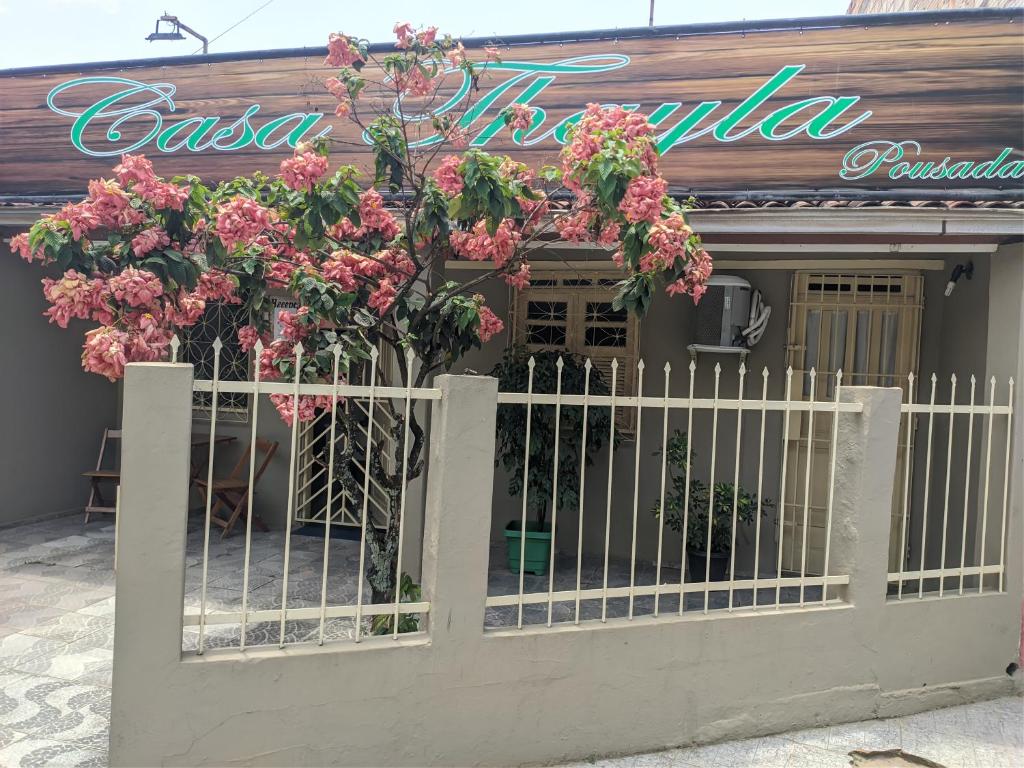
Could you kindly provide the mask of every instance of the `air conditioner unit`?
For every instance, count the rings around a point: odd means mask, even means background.
[[[749,322],[751,287],[748,281],[735,276],[714,274],[709,279],[706,292],[697,306],[696,313],[697,318],[695,343],[701,345],[725,347],[743,346],[742,332]]]

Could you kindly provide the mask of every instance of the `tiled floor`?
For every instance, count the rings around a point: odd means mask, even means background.
[[[79,516],[0,529],[0,768],[105,765],[110,701],[114,606],[113,527],[109,517],[83,526]],[[609,768],[632,766],[795,766],[843,765],[844,749],[896,745],[954,767],[983,768],[1024,764],[1020,738],[1023,721],[1020,699],[1009,699],[891,721],[883,721],[598,763]],[[244,538],[238,535],[224,541],[212,536],[207,577],[207,609],[239,610]],[[249,605],[256,610],[281,606],[282,538],[280,532],[254,536],[250,556]],[[323,539],[294,535],[289,558],[288,606],[319,606]],[[332,539],[328,596],[333,605],[355,601],[358,542]],[[186,578],[186,607],[198,608],[201,582],[202,527],[196,519],[189,527]],[[489,593],[517,593],[519,578],[504,567],[502,550],[492,552]],[[288,621],[285,642],[313,641],[320,630],[317,621]],[[249,625],[247,643],[277,643],[280,626],[276,621]],[[238,645],[238,627],[210,627],[205,643],[209,646]],[[559,559],[556,569],[555,589],[575,587],[575,560]],[[584,560],[583,588],[602,585],[601,560]],[[324,628],[327,638],[343,639],[354,631],[351,619],[334,619]],[[612,561],[608,586],[629,584],[629,562]],[[490,609],[488,626],[513,625],[515,608]],[[526,623],[546,621],[546,605],[535,605],[523,611]],[[636,584],[653,584],[653,567],[638,562]],[[547,590],[548,578],[526,575],[526,592]],[[608,600],[608,616],[626,615],[627,599]],[[555,605],[555,621],[572,620],[572,602]],[[600,600],[583,603],[582,618],[600,616]],[[713,592],[709,599],[710,608],[723,608],[729,599],[725,592]],[[638,615],[651,612],[652,598],[638,598],[633,608]],[[687,610],[703,607],[702,593],[687,597]],[[198,633],[187,629],[182,647],[195,648]],[[734,594],[735,605],[750,604],[750,590]],[[677,610],[679,603],[666,596],[660,604],[663,611]],[[661,578],[678,581],[678,572],[665,568]],[[796,590],[783,592],[785,602],[797,600]]]
[[[923,713],[902,718],[861,722],[782,734],[775,736],[620,758],[570,764],[572,768],[847,768],[852,765],[879,766],[878,761],[854,762],[849,753],[854,750],[880,751],[901,749],[906,753],[925,758],[946,768],[1019,768],[1024,765],[1024,701],[1017,696]],[[885,766],[921,766],[919,762],[881,762]]]

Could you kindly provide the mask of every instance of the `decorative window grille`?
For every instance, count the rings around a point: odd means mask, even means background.
[[[194,365],[194,378],[212,380],[214,371],[214,340],[220,336],[222,344],[219,365],[219,381],[247,381],[249,376],[249,355],[240,348],[237,336],[237,329],[248,322],[243,306],[223,303],[210,303],[199,321],[193,326],[183,329],[179,336],[182,343],[178,359]],[[218,396],[218,418],[245,423],[248,417],[248,394],[220,392]],[[211,392],[193,392],[193,414],[201,418],[209,418],[211,414]]]
[[[613,274],[602,274],[584,277],[574,274],[570,276],[552,276],[531,281],[530,286],[517,294],[513,311],[513,339],[530,351],[551,351],[572,353],[590,359],[611,387],[612,359],[618,360],[616,396],[631,396],[636,394],[639,332],[637,318],[624,309],[616,310],[611,305],[621,278]],[[632,432],[635,427],[636,409],[617,408],[617,424],[622,431]]]

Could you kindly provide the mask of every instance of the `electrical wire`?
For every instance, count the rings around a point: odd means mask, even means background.
[[[208,41],[207,47],[216,41],[273,3],[276,0],[267,0],[264,4],[257,8],[247,15],[229,27],[213,38]],[[193,55],[200,52],[204,49],[201,47],[194,51]]]

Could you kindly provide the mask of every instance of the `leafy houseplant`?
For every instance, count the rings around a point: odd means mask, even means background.
[[[735,503],[737,525],[753,523],[757,512],[758,500],[756,495],[729,482],[721,482],[713,484],[713,497],[707,484],[695,478],[689,481],[689,496],[687,508],[687,453],[688,435],[677,429],[667,442],[666,459],[671,485],[664,502],[664,524],[682,533],[685,515],[686,523],[685,539],[690,580],[703,580],[710,554],[710,580],[719,581],[725,579],[732,543],[732,517]],[[760,503],[763,515],[776,506],[772,500],[763,498]],[[661,514],[662,501],[658,498],[652,507],[652,512],[656,517]],[[710,547],[708,540],[709,508],[711,513]],[[691,452],[689,458],[691,467],[696,454]],[[658,451],[653,455],[660,456],[662,452]]]
[[[606,444],[611,426],[609,408],[590,405],[587,409],[585,450],[580,451],[584,444],[583,406],[561,404],[558,423],[558,481],[555,489],[556,406],[533,404],[530,416],[527,508],[535,518],[526,525],[525,569],[539,575],[545,574],[550,558],[551,528],[547,523],[548,508],[553,498],[557,509],[578,509],[581,459],[589,465],[593,463],[593,455]],[[532,362],[532,392],[536,394],[556,394],[561,366],[561,394],[566,395],[583,395],[586,387],[590,395],[607,395],[610,390],[598,369],[591,367],[579,356],[546,351],[529,354],[522,346],[506,349],[502,359],[490,373],[498,379],[500,391],[528,392]],[[524,493],[523,483],[527,446],[527,406],[522,404],[504,404],[498,407],[496,462],[509,472],[508,493],[516,498]],[[505,529],[509,569],[517,573],[520,568],[522,523],[521,519],[511,521]]]

